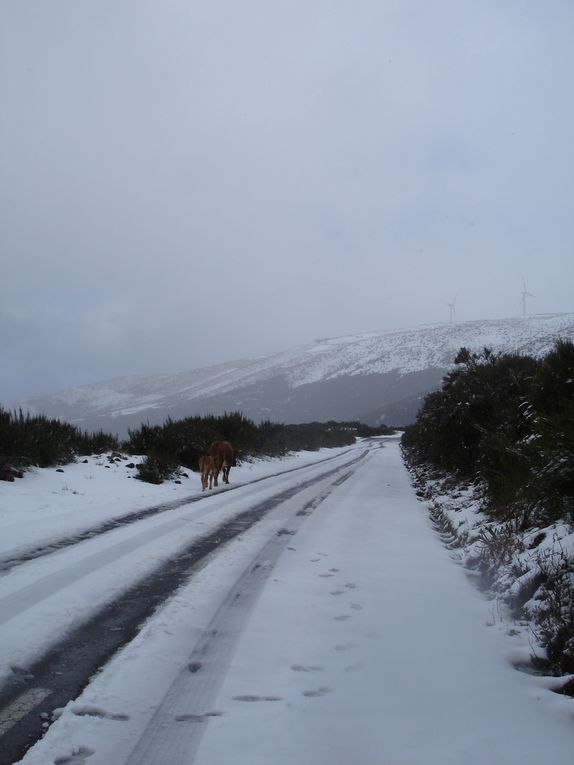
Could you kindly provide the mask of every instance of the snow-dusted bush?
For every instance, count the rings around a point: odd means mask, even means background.
[[[478,355],[462,348],[455,360],[457,367],[444,378],[442,389],[431,394],[426,399],[415,424],[406,431],[403,443],[412,463],[431,464],[467,480],[480,481],[484,486],[489,500],[487,510],[493,517],[506,520],[519,518],[522,525],[531,526],[554,520],[574,521],[574,344],[570,341],[558,341],[552,351],[542,360],[514,354],[495,354],[486,349]]]
[[[104,451],[117,448],[118,442],[115,436],[101,432],[97,433],[87,433],[68,423],[41,415],[35,416],[18,412],[9,412],[0,407],[0,479],[9,480],[22,475],[21,469],[31,466],[45,467],[64,464],[73,461],[78,454],[100,453]]]
[[[179,470],[179,464],[174,458],[164,454],[151,453],[145,457],[137,467],[137,472],[136,477],[140,480],[154,484],[160,484],[167,480],[175,477]]]
[[[536,561],[541,582],[533,598],[525,607],[533,614],[536,624],[536,633],[539,640],[546,648],[548,658],[554,670],[574,673],[574,555],[566,550],[562,541],[558,538],[552,546],[539,552]]]

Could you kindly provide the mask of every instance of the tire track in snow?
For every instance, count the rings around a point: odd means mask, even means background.
[[[136,636],[142,624],[193,575],[194,569],[209,555],[240,534],[246,531],[278,506],[317,483],[333,475],[337,476],[330,486],[334,488],[349,477],[369,453],[368,448],[354,459],[287,489],[241,513],[192,542],[177,555],[129,588],[113,602],[106,605],[49,650],[24,672],[17,672],[0,690],[0,730],[5,731],[0,741],[0,765],[8,765],[22,757],[25,751],[44,733],[48,723],[45,718],[45,711],[65,706],[71,699],[76,698],[96,672],[120,649]],[[323,499],[324,490],[294,514],[294,523],[299,524]],[[291,535],[275,535],[269,543],[282,551],[291,539]],[[256,564],[250,567],[253,576],[258,571]],[[13,711],[15,702],[20,712],[14,717]],[[19,699],[27,699],[27,704],[20,704]],[[265,568],[258,576],[268,573]]]
[[[181,527],[181,518],[174,518],[163,523],[161,527],[145,528],[136,534],[88,555],[70,565],[53,572],[0,598],[0,626],[6,623],[64,589],[74,585],[80,580],[95,573],[137,549],[173,532]],[[369,452],[365,451],[350,461],[312,477],[306,481],[289,488],[277,496],[282,497],[290,492],[296,493],[333,474],[344,469],[364,457]],[[215,534],[218,528],[231,528],[237,518],[239,525],[245,513],[241,513],[216,527]],[[267,499],[255,507],[272,505],[274,498]],[[204,533],[198,540],[206,538]],[[251,509],[248,513],[257,512]],[[162,569],[160,564],[156,569]]]
[[[292,535],[296,533],[309,514],[354,473],[354,469],[337,477],[329,486],[291,516],[288,535],[277,533],[264,544],[245,569],[206,628],[203,636],[191,653],[186,668],[179,672],[128,759],[125,765],[178,765],[183,762],[192,762],[209,718],[223,714],[211,706],[228,670],[237,641],[248,619],[252,608]],[[281,700],[274,696],[246,696],[237,699],[248,702],[271,702]]]
[[[74,534],[34,546],[20,551],[16,554],[0,559],[0,574],[5,573],[19,566],[36,559],[50,555],[58,551],[155,515],[170,511],[202,500],[215,495],[234,490],[291,473],[304,470],[331,461],[348,454],[352,448],[334,456],[330,456],[313,463],[289,469],[221,489],[217,492],[197,494],[134,511],[120,517],[112,518],[100,524],[82,530]]]

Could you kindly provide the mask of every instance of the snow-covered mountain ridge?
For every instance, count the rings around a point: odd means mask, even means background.
[[[169,414],[173,416],[237,409],[257,419],[268,417],[284,421],[321,419],[325,416],[343,418],[365,415],[372,406],[383,406],[422,393],[433,387],[452,364],[457,351],[464,346],[476,351],[488,346],[495,351],[512,351],[539,356],[550,349],[558,337],[574,339],[574,314],[551,314],[519,318],[421,326],[411,329],[369,333],[317,340],[311,344],[271,355],[236,361],[169,375],[124,377],[93,384],[20,403],[26,410],[44,413],[93,427],[95,418],[101,425],[124,419],[132,424],[139,421],[159,421]],[[317,386],[322,386],[332,398],[351,397],[354,387],[357,392],[355,406],[334,406],[334,411],[313,411],[311,400],[317,398]],[[371,400],[364,390],[368,380],[373,385],[380,377],[379,400]],[[400,383],[417,380],[421,374],[426,378],[420,391]],[[394,391],[390,397],[385,394],[384,380],[393,382]],[[305,398],[308,411],[298,410],[294,402]],[[435,371],[428,381],[429,370]]]

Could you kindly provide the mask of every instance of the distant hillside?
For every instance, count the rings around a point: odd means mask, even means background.
[[[119,378],[16,403],[29,411],[63,419],[88,429],[103,429],[124,436],[129,428],[144,422],[161,423],[169,416],[176,418],[193,415],[239,410],[255,421],[267,419],[288,423],[322,420],[361,420],[369,424],[403,425],[413,421],[423,396],[438,385],[452,363],[458,349],[463,346],[477,351],[487,346],[496,351],[516,351],[538,356],[548,351],[558,337],[574,339],[574,314],[555,314],[508,319],[422,326],[409,330],[380,332],[318,340],[311,344],[268,356],[242,360],[170,375]]]

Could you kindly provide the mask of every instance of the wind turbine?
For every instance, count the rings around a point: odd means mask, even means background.
[[[523,278],[523,290],[521,294],[522,298],[522,316],[525,317],[526,315],[526,297],[530,297],[534,298],[536,296],[527,291],[525,280]]]
[[[454,323],[455,307],[456,299],[456,295],[452,302],[447,304],[448,305],[450,314],[449,319],[449,323]]]

